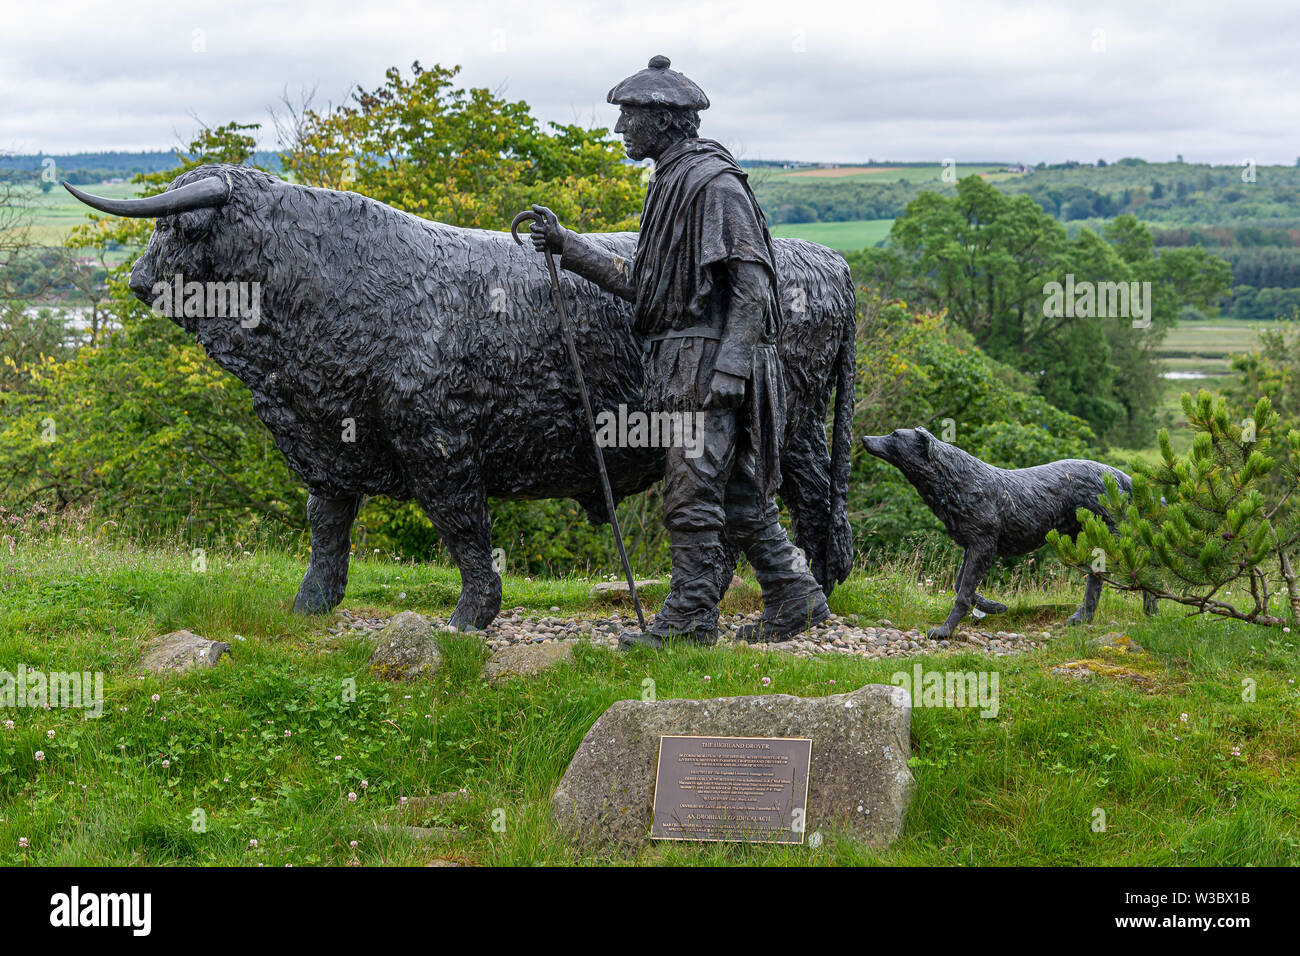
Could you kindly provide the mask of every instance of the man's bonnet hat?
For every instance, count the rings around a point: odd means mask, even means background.
[[[680,109],[701,110],[709,108],[709,100],[698,86],[683,74],[669,69],[670,61],[665,55],[655,55],[649,62],[648,67],[626,78],[609,91],[607,101],[612,104],[645,107],[657,106]]]

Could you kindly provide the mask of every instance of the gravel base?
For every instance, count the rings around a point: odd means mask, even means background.
[[[1046,630],[1032,635],[1001,631],[991,632],[959,627],[952,639],[931,642],[920,631],[895,629],[887,620],[868,627],[854,619],[834,615],[807,633],[781,643],[746,645],[761,651],[807,657],[821,653],[853,655],[868,658],[903,657],[935,653],[947,649],[962,649],[1003,656],[1045,647],[1052,634]],[[492,652],[514,644],[580,640],[615,648],[619,632],[637,627],[635,615],[625,614],[587,618],[540,616],[521,607],[502,612],[481,635]],[[382,627],[388,618],[368,618],[340,609],[331,630],[334,635],[369,633]],[[744,615],[723,616],[720,643],[733,642],[737,627],[758,620],[759,611]],[[436,627],[446,627],[446,618],[429,618]]]

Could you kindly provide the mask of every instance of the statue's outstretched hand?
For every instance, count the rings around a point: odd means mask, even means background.
[[[555,213],[546,207],[535,204],[530,208],[539,217],[531,223],[530,233],[536,251],[542,252],[563,253],[564,239],[567,230],[561,226]]]

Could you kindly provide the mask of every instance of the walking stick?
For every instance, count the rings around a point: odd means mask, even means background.
[[[616,513],[613,495],[598,437],[594,415],[584,377],[573,331],[568,316],[552,254],[544,250],[552,290],[559,314],[561,328],[592,437],[593,448],[615,541],[627,580],[641,631],[645,633],[646,625],[631,566],[625,548]],[[517,230],[523,222],[540,220],[540,216],[532,210],[525,210],[516,215],[511,224],[511,233],[517,244],[522,245],[523,241]]]

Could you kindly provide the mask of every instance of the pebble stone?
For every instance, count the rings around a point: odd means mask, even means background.
[[[760,651],[808,657],[818,654],[838,654],[875,659],[914,656],[957,649],[977,651],[997,657],[1043,648],[1051,637],[1050,630],[1028,634],[1005,631],[994,632],[960,627],[952,639],[930,641],[918,630],[903,630],[884,620],[869,625],[854,614],[847,617],[833,615],[807,633],[781,643],[748,645]],[[490,626],[479,634],[492,651],[518,644],[581,640],[600,646],[616,647],[619,632],[637,627],[634,615],[628,614],[578,618],[543,615],[518,607],[502,611]],[[335,635],[358,634],[379,630],[388,619],[362,616],[341,608],[330,631]],[[737,627],[757,620],[759,611],[747,614],[722,616],[720,643],[734,641]],[[447,618],[429,618],[435,628],[446,628]]]

